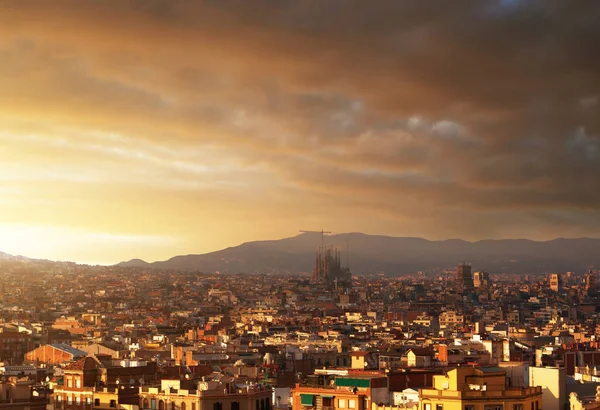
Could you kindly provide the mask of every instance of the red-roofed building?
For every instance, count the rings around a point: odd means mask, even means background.
[[[63,386],[58,386],[54,389],[53,400],[55,406],[68,410],[83,410],[92,408],[93,388],[96,384],[97,378],[97,369],[101,366],[99,361],[92,357],[85,357],[67,365],[64,369]]]

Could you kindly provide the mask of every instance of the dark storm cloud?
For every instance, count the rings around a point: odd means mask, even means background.
[[[522,235],[524,225],[553,236],[551,226],[565,227],[557,219],[577,224],[576,234],[598,235],[600,215],[600,55],[596,41],[600,38],[600,3],[596,1],[523,0],[387,1],[332,0],[328,1],[63,1],[50,2],[0,1],[0,56],[6,63],[2,65],[0,108],[82,128],[108,129],[160,143],[183,145],[212,144],[233,151],[243,167],[251,163],[311,196],[331,192],[375,219],[380,212],[422,222],[424,235],[442,235],[456,228],[447,222],[461,212],[465,236],[486,236],[485,231],[511,236],[508,227]],[[499,218],[486,216],[493,210]]]

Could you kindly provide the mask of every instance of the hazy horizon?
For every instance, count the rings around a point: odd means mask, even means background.
[[[140,260],[149,263],[165,261],[177,256],[194,255],[202,255],[220,251],[232,247],[236,247],[251,242],[272,241],[276,241],[293,238],[307,233],[298,233],[295,235],[246,241],[225,246],[221,248],[206,250],[208,251],[196,251],[172,254],[162,259],[145,259],[134,255],[119,260],[103,261],[88,261],[64,259],[42,256],[28,255],[17,252],[12,252],[2,249],[0,251],[13,256],[20,256],[32,259],[37,259],[61,262],[73,262],[79,264],[88,265],[111,266],[123,262],[127,262],[133,260]],[[600,237],[559,237],[542,240],[535,240],[527,238],[485,238],[470,240],[459,238],[445,238],[435,239],[412,236],[402,236],[360,232],[338,232],[325,235],[325,244],[328,244],[328,237],[334,237],[340,235],[352,235],[356,234],[377,237],[399,238],[406,239],[422,239],[432,242],[440,242],[458,240],[473,243],[481,241],[515,240],[513,241],[525,240],[537,242],[549,242],[562,239],[600,239]],[[319,232],[312,232],[307,234],[315,236],[315,251],[320,245],[320,236]],[[334,245],[342,247],[341,251],[345,253],[345,249],[341,244],[337,243]],[[332,245],[331,240],[328,245]],[[142,248],[141,253],[144,253]]]

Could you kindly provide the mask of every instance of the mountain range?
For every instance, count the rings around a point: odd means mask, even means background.
[[[324,236],[324,246],[335,246],[342,252],[342,265],[348,263],[353,274],[384,273],[389,276],[427,270],[451,268],[460,262],[471,263],[474,271],[483,270],[495,273],[538,273],[588,270],[592,266],[600,266],[600,239],[588,238],[565,239],[561,238],[548,241],[535,241],[523,239],[483,240],[472,242],[459,239],[432,241],[421,238],[380,236],[357,233]],[[317,250],[321,243],[321,233],[304,233],[294,237],[277,240],[247,242],[240,245],[209,253],[176,256],[168,260],[149,263],[139,259],[119,263],[118,266],[193,271],[231,273],[296,273],[312,271]]]

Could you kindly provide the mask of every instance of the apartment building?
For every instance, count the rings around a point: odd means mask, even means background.
[[[433,375],[433,388],[419,389],[419,410],[542,410],[542,387],[514,387],[508,386],[505,372],[489,372],[473,367],[459,367],[449,371],[444,375]]]

